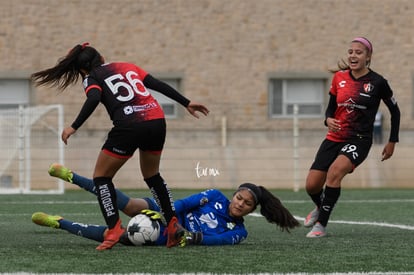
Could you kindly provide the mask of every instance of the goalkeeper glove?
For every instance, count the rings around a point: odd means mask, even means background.
[[[181,239],[179,243],[179,246],[182,247],[189,245],[197,245],[202,243],[203,237],[202,232],[190,232],[186,230],[185,231],[185,232]]]
[[[147,209],[143,209],[145,210],[141,210],[141,213],[146,215],[147,216],[152,220],[155,220],[160,221],[165,225],[166,225],[166,221],[163,215],[159,212],[153,210]]]

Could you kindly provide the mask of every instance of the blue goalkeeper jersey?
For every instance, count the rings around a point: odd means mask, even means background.
[[[175,201],[175,206],[177,215],[180,222],[185,228],[191,232],[202,232],[203,238],[201,245],[232,245],[237,244],[244,240],[248,234],[243,223],[244,222],[243,218],[236,219],[230,216],[228,212],[230,201],[223,193],[215,189],[210,189]],[[157,242],[159,244],[166,244],[166,236],[163,236],[163,232],[162,232]]]

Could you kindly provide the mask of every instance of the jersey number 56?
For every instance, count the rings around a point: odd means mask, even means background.
[[[134,98],[135,94],[142,96],[148,96],[150,93],[145,87],[140,79],[134,77],[139,75],[133,71],[128,71],[125,76],[125,77],[121,74],[116,74],[109,77],[105,79],[105,82],[113,94],[117,95],[116,99],[122,102],[128,101]],[[120,88],[126,89],[127,93],[126,95],[120,95]]]

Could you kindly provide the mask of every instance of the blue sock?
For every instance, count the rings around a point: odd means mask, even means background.
[[[70,233],[76,235],[93,240],[100,242],[103,242],[104,238],[104,231],[108,228],[105,226],[94,225],[78,223],[63,219],[59,220],[60,228],[61,229],[65,230]]]
[[[74,184],[78,185],[79,186],[87,191],[91,192],[92,194],[97,195],[96,192],[96,188],[93,182],[93,180],[79,175],[73,172],[72,171],[73,176],[72,180]]]
[[[79,186],[89,192],[90,192],[96,196],[97,195],[95,186],[93,180],[79,175],[73,172],[72,171],[73,176],[72,180],[74,185],[75,184]],[[118,209],[122,211],[125,207],[129,201],[130,199],[127,195],[118,189],[115,189],[116,194],[117,198],[116,203],[118,207]]]

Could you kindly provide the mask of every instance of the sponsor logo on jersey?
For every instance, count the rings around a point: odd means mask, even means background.
[[[343,103],[339,103],[338,106],[345,107],[348,113],[350,113],[354,111],[356,109],[363,109],[361,110],[367,109],[367,107],[362,105],[356,104],[354,100],[351,98],[350,98]]]
[[[140,112],[155,108],[159,107],[158,106],[156,102],[152,102],[143,105],[125,106],[123,110],[125,115],[129,115],[135,112]]]
[[[128,106],[124,107],[124,113],[125,115],[129,115],[133,113],[133,109],[132,106]]]

